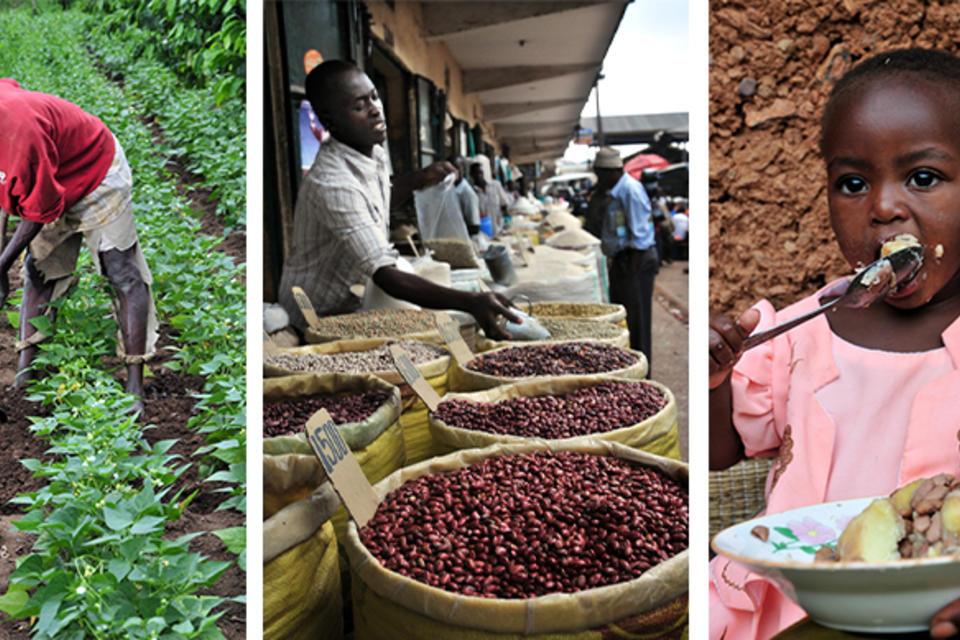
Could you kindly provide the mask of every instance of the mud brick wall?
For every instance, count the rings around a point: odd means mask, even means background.
[[[823,283],[850,271],[836,246],[828,221],[825,185],[826,173],[818,152],[819,119],[832,86],[842,74],[863,57],[894,48],[921,46],[960,51],[960,2],[908,0],[839,0],[792,0],[764,3],[712,0],[711,5],[710,45],[711,117],[710,166],[710,227],[711,309],[739,313],[760,298],[769,298],[779,309],[811,293]]]

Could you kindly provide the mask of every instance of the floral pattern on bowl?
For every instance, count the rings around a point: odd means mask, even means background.
[[[713,539],[712,548],[718,553],[744,565],[774,582],[782,592],[795,601],[819,624],[833,628],[872,633],[925,631],[935,611],[960,596],[960,556],[891,561],[882,563],[814,561],[817,550],[825,546],[835,547],[838,538],[849,522],[876,498],[862,498],[808,506],[781,513],[759,517],[724,530]],[[769,534],[765,542],[751,532],[758,526],[765,527]]]
[[[814,555],[823,547],[835,548],[840,534],[853,517],[845,515],[833,518],[832,522],[824,522],[816,518],[809,516],[787,522],[786,526],[778,526],[773,528],[767,543],[772,546],[772,553],[797,550],[810,555]],[[776,535],[782,540],[776,540]]]

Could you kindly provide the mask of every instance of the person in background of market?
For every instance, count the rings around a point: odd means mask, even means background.
[[[490,218],[495,236],[503,230],[505,217],[509,203],[509,199],[501,184],[495,180],[488,182],[485,178],[482,165],[474,162],[470,167],[470,177],[480,201],[481,218]]]
[[[458,175],[454,185],[454,190],[470,237],[476,237],[480,230],[480,221],[479,198],[467,179],[467,160],[462,156],[451,156],[447,161],[456,168]]]
[[[530,189],[525,176],[521,175],[516,180],[517,191],[519,195],[528,199],[532,202],[536,202],[539,200],[535,195],[532,189]]]
[[[612,302],[622,304],[626,310],[631,348],[643,352],[652,366],[652,310],[654,281],[659,268],[650,200],[642,185],[623,170],[623,163],[619,152],[612,148],[604,147],[597,152],[593,167],[598,179],[595,197],[602,203],[605,195],[610,199],[601,213],[601,249],[609,259],[610,296]]]
[[[507,194],[509,204],[508,205],[508,210],[514,206],[522,197],[517,186],[516,181],[512,180],[506,183],[505,190]]]
[[[306,78],[306,94],[319,120],[330,133],[330,140],[322,146],[301,185],[296,204],[294,224],[294,248],[283,269],[279,299],[297,328],[303,331],[307,325],[293,297],[291,287],[302,287],[320,316],[358,311],[361,301],[349,289],[354,285],[371,281],[392,297],[431,309],[457,309],[471,314],[490,337],[501,340],[508,336],[497,323],[501,317],[517,322],[508,300],[499,294],[464,292],[441,286],[397,268],[398,254],[388,242],[389,216],[391,209],[411,198],[414,190],[438,183],[457,169],[446,162],[435,163],[422,170],[390,180],[383,143],[386,138],[386,122],[380,98],[370,78],[350,62],[331,59],[314,68]]]
[[[25,248],[23,291],[19,322],[17,387],[22,387],[30,378],[38,344],[48,337],[34,327],[30,321],[45,312],[53,320],[52,302],[65,295],[75,281],[74,273],[82,242],[86,240],[97,272],[106,276],[116,294],[115,309],[122,339],[118,345],[127,366],[126,391],[136,397],[132,410],[143,411],[143,363],[153,354],[157,337],[157,321],[150,288],[152,278],[140,247],[133,216],[131,171],[119,142],[102,121],[72,103],[52,95],[25,90],[12,78],[0,78],[0,209],[21,219],[14,233],[0,254],[0,307],[10,294],[9,271]]]
[[[672,263],[672,246],[673,224],[666,201],[665,197],[659,187],[657,170],[645,169],[641,175],[641,183],[650,198],[653,217],[657,251],[660,265]]]
[[[689,219],[686,210],[686,206],[682,201],[675,204],[675,210],[672,217],[674,228],[673,236],[674,246],[674,254],[678,260],[688,260],[688,239]]]

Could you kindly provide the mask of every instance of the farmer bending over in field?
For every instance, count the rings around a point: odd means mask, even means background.
[[[94,256],[93,264],[110,282],[116,294],[115,309],[122,337],[119,348],[127,366],[126,391],[136,396],[134,411],[143,411],[143,363],[154,351],[157,334],[156,315],[150,291],[151,275],[138,243],[131,202],[132,177],[120,143],[98,118],[55,96],[22,89],[15,80],[0,78],[0,209],[21,219],[12,237],[0,254],[0,307],[11,293],[8,273],[19,255],[28,247],[23,269],[24,288],[19,326],[17,387],[22,387],[29,378],[37,344],[48,337],[34,328],[30,321],[44,311],[53,319],[49,303],[63,296],[76,281],[74,271],[83,239]]]

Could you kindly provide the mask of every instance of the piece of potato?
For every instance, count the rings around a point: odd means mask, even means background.
[[[911,234],[900,234],[884,243],[881,248],[881,258],[884,258],[896,251],[911,246],[920,246],[919,240]]]
[[[882,498],[874,501],[850,522],[839,538],[837,546],[837,554],[842,561],[880,562],[900,559],[899,543],[906,533],[903,519],[890,499]]]
[[[943,530],[943,538],[948,545],[960,545],[960,489],[955,489],[945,496],[941,512],[941,522]]]
[[[911,514],[911,499],[916,489],[924,482],[925,478],[920,478],[894,491],[890,498],[893,505],[900,515],[905,517]]]

